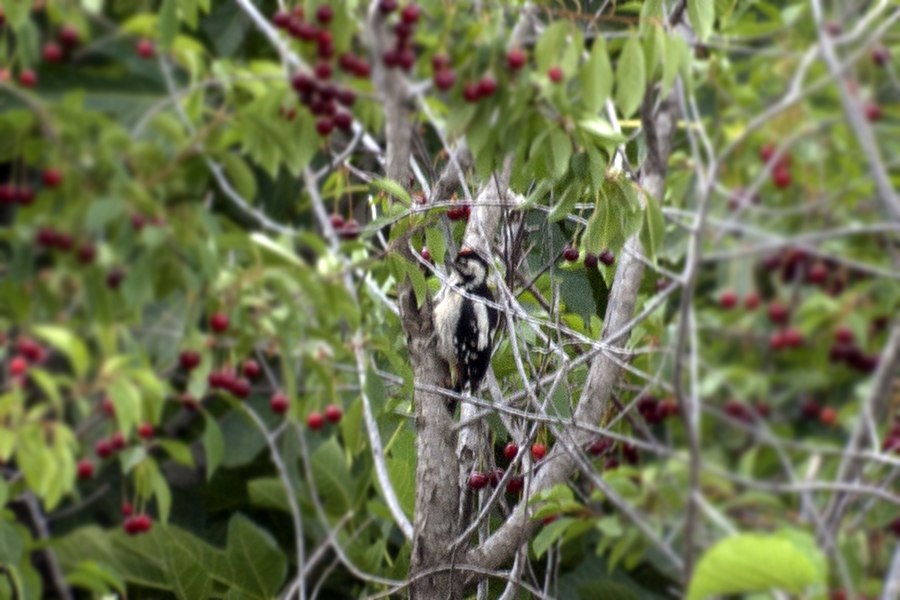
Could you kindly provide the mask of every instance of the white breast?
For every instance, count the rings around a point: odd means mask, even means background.
[[[447,288],[443,298],[434,310],[434,321],[438,339],[438,352],[450,365],[455,365],[457,361],[456,350],[457,342],[455,338],[463,300],[461,295]]]

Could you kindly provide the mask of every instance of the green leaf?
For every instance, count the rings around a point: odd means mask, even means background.
[[[535,55],[538,72],[545,73],[551,66],[555,66],[565,45],[567,36],[571,27],[567,21],[561,19],[554,22],[544,30],[535,47]]]
[[[120,430],[127,436],[140,420],[141,414],[141,403],[140,394],[137,388],[129,381],[123,377],[119,376],[113,382],[109,388],[108,392],[115,408],[116,417]]]
[[[641,5],[639,30],[642,36],[646,34],[648,27],[652,27],[656,24],[662,24],[662,12],[663,4],[662,0],[645,0]]]
[[[623,116],[627,118],[631,117],[639,107],[644,97],[646,84],[645,62],[643,50],[638,37],[632,36],[626,42],[619,59],[616,75],[616,103]]]
[[[814,565],[794,544],[787,540],[758,534],[741,534],[721,541],[707,551],[698,563],[690,583],[687,596],[688,600],[698,600],[717,595],[778,590],[800,595],[806,587],[821,582]]]
[[[89,365],[89,351],[83,341],[69,330],[62,327],[52,326],[38,326],[31,329],[34,334],[65,354],[77,377],[82,378],[86,375]]]
[[[571,156],[573,151],[572,147],[572,143],[568,135],[560,128],[557,127],[549,131],[549,149],[552,154],[552,162],[551,175],[554,179],[558,179],[564,176],[568,169]]]
[[[14,525],[7,521],[0,521],[0,563],[6,565],[18,563],[22,557],[24,550],[24,543],[18,531]]]
[[[159,44],[162,49],[167,50],[171,49],[172,44],[177,34],[179,23],[177,13],[177,4],[176,0],[163,0],[160,10],[159,19],[159,26],[160,30],[159,37]]]
[[[706,41],[712,30],[715,16],[715,11],[714,0],[689,0],[687,4],[689,19],[698,37],[702,41]]]
[[[248,484],[248,492],[250,500],[253,505],[272,510],[278,510],[286,513],[290,513],[290,507],[283,483],[279,478],[273,477],[269,478],[252,479]]]
[[[328,513],[337,516],[343,516],[352,506],[352,499],[354,495],[354,485],[347,464],[344,452],[333,436],[312,455],[312,469],[313,479],[319,495],[329,500],[324,507]]]
[[[287,566],[284,554],[270,534],[255,525],[245,517],[236,513],[229,522],[228,531],[228,544],[225,555],[225,561],[229,568],[233,586],[253,598],[266,599],[272,598],[279,590],[287,572]]]
[[[402,508],[408,517],[412,518],[414,514],[415,502],[415,436],[402,424],[399,426],[404,428],[392,442],[386,461],[389,477]]]
[[[174,527],[166,528],[165,550],[164,555],[167,561],[168,569],[176,596],[181,600],[193,600],[209,597],[212,584],[210,574],[214,559],[211,548],[201,540],[190,534]]]
[[[411,206],[411,199],[409,193],[398,183],[389,179],[376,179],[370,182],[371,186],[392,196],[406,206]]]
[[[182,442],[171,440],[162,439],[157,442],[170,456],[177,463],[190,467],[194,466],[193,456],[189,446]]]
[[[663,70],[661,97],[667,97],[677,76],[684,56],[688,50],[685,41],[679,36],[664,35]]]
[[[532,543],[532,549],[538,559],[544,554],[555,541],[563,535],[565,531],[576,519],[565,517],[557,520],[543,527]]]
[[[407,275],[408,275],[416,297],[418,307],[422,306],[428,295],[428,290],[424,274],[418,264],[414,264],[405,260],[407,268]]]
[[[664,219],[658,202],[656,198],[650,194],[643,192],[646,203],[644,211],[641,231],[640,240],[643,245],[645,255],[651,260],[655,261],[659,249],[662,248],[662,242],[665,230]]]
[[[568,185],[565,189],[554,205],[548,216],[548,221],[552,223],[559,221],[567,217],[572,211],[580,196],[575,190],[573,185]]]
[[[442,231],[436,227],[425,228],[425,235],[426,245],[435,263],[439,265],[444,263],[446,252],[446,243]]]
[[[582,93],[582,100],[587,111],[593,114],[599,113],[603,107],[612,90],[613,82],[613,73],[607,50],[606,44],[603,37],[599,36],[594,40],[589,57],[580,70],[579,77]]]
[[[257,186],[256,179],[251,168],[241,157],[234,153],[229,152],[223,153],[218,156],[229,181],[241,197],[251,204],[256,197],[257,193]]]
[[[28,20],[32,7],[33,0],[10,0],[2,3],[3,12],[6,20],[14,30],[17,30]]]
[[[203,445],[206,457],[207,481],[211,480],[213,474],[222,461],[224,456],[224,440],[221,429],[218,423],[213,417],[206,415],[205,419],[206,421],[203,436]]]
[[[598,117],[591,117],[578,121],[578,126],[586,132],[601,139],[603,141],[607,141],[613,144],[620,144],[627,140],[626,136],[614,130],[609,122]]]

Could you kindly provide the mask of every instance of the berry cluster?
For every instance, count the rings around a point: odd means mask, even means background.
[[[152,526],[152,521],[149,515],[145,513],[138,515],[130,515],[126,517],[123,523],[123,527],[126,533],[132,536],[148,532]]]
[[[399,19],[394,25],[395,42],[394,47],[385,51],[382,56],[382,62],[386,68],[399,68],[405,71],[411,70],[415,63],[416,55],[412,45],[412,38],[415,30],[415,26],[420,16],[420,9],[416,4],[410,3],[400,11]],[[396,0],[379,0],[379,10],[385,15],[389,15],[397,10],[398,4]]]
[[[640,460],[639,450],[634,445],[625,443],[617,444],[611,438],[600,438],[591,444],[587,451],[593,456],[597,457],[606,456],[604,463],[604,470],[608,471],[613,470],[619,467],[621,463],[617,454],[617,449],[621,454],[622,459],[629,465],[637,465]]]
[[[340,215],[334,214],[330,219],[331,225],[337,234],[343,239],[349,241],[357,239],[360,235],[362,230],[360,224],[354,219],[345,220]]]
[[[47,352],[40,344],[26,337],[21,337],[16,344],[16,353],[9,360],[8,366],[12,384],[18,386],[24,385],[26,375],[30,366],[40,364],[47,358]]]
[[[343,414],[342,409],[336,405],[328,405],[322,414],[316,411],[311,412],[307,417],[307,426],[313,431],[317,431],[323,428],[326,421],[333,424],[337,424],[341,421]],[[283,412],[287,410],[286,404],[284,408]],[[275,399],[273,396],[273,404]],[[274,405],[272,410],[275,410]]]
[[[636,405],[637,410],[648,424],[652,425],[657,424],[669,418],[678,414],[678,406],[676,401],[671,398],[662,401],[650,394],[641,397],[637,400]]]
[[[463,220],[468,220],[471,213],[471,207],[468,203],[460,203],[447,210],[447,218],[452,221]]]
[[[775,157],[777,150],[775,146],[771,144],[766,144],[760,150],[760,157],[767,166],[775,160],[772,169],[772,180],[774,185],[779,189],[786,189],[791,185],[792,181],[791,165],[792,161],[790,154],[785,151],[776,161]]]

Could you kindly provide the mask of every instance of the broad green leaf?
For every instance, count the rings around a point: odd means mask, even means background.
[[[552,154],[552,171],[551,175],[554,179],[558,179],[565,175],[568,169],[571,156],[573,151],[572,147],[572,143],[568,135],[560,128],[556,127],[549,132],[549,149]]]
[[[631,36],[626,42],[620,55],[616,73],[616,103],[623,116],[627,118],[631,117],[640,106],[645,93],[646,84],[645,61],[642,46],[637,36]]]
[[[663,4],[662,0],[645,0],[641,6],[639,31],[644,36],[649,28],[655,25],[661,25],[663,16],[662,12]]]
[[[170,49],[178,31],[179,23],[177,12],[177,4],[176,0],[163,0],[159,14],[159,43],[161,48],[166,50]]]
[[[415,436],[401,424],[402,430],[391,444],[386,460],[389,477],[402,508],[408,517],[412,518],[414,514],[415,502]]]
[[[191,600],[208,598],[213,584],[210,575],[214,559],[210,546],[198,538],[175,527],[167,527],[166,531],[164,555],[167,561],[168,569],[176,596],[181,600]]]
[[[89,365],[89,350],[83,341],[69,330],[62,327],[52,326],[37,326],[32,329],[33,334],[42,339],[63,353],[67,358],[78,378],[82,378],[86,375]]]
[[[707,551],[698,562],[688,589],[687,600],[702,600],[711,596],[777,590],[799,595],[805,588],[820,582],[814,563],[790,541],[773,536],[757,534],[741,534],[720,541]]]
[[[252,205],[257,194],[257,186],[256,179],[250,167],[239,155],[229,152],[219,154],[220,161],[227,176],[227,180],[231,183],[235,190],[247,203]]]
[[[440,265],[444,263],[446,252],[446,243],[442,231],[436,227],[430,227],[425,229],[425,236],[426,244],[432,258],[436,264]]]
[[[552,223],[559,221],[569,216],[578,200],[581,199],[579,194],[575,190],[575,185],[568,185],[557,200],[555,204],[550,212],[548,216],[548,221]]]
[[[264,508],[274,510],[279,510],[286,513],[290,513],[290,507],[285,491],[285,486],[279,478],[273,477],[254,479],[248,483],[248,493],[252,504]]]
[[[578,126],[585,131],[590,134],[600,138],[613,144],[619,144],[626,141],[627,137],[613,129],[609,122],[604,119],[597,117],[591,117],[578,121]]]
[[[296,253],[266,235],[259,232],[253,232],[249,237],[251,242],[268,254],[277,258],[293,266],[300,267],[305,267],[304,263]]]
[[[646,204],[643,215],[643,219],[640,240],[643,246],[645,255],[651,260],[655,262],[658,251],[662,246],[662,241],[665,230],[664,219],[658,202],[655,197],[645,192],[643,194]]]
[[[15,30],[19,30],[28,19],[32,9],[33,0],[10,0],[2,2],[2,7],[6,22]]]
[[[612,90],[613,82],[613,73],[607,50],[606,44],[602,36],[598,36],[593,43],[589,57],[580,70],[579,77],[582,93],[582,100],[588,113],[596,114],[601,111]]]
[[[552,66],[556,65],[560,55],[564,48],[571,25],[566,21],[561,19],[554,22],[544,30],[535,47],[535,56],[538,72],[545,73]]]
[[[548,525],[544,526],[532,542],[532,549],[538,559],[544,554],[555,541],[563,535],[565,531],[576,519],[568,517],[564,517],[552,522]]]
[[[706,41],[712,30],[715,17],[715,9],[714,0],[690,0],[687,4],[689,19],[698,37],[702,41]]]
[[[0,563],[6,565],[18,563],[22,556],[25,548],[24,543],[16,527],[10,522],[4,520],[0,522]]]
[[[664,41],[663,64],[663,72],[661,96],[664,97],[668,95],[677,76],[684,56],[688,50],[685,42],[680,36],[664,35]]]
[[[166,451],[175,462],[190,467],[194,466],[193,456],[190,448],[187,444],[175,440],[161,439],[157,443]]]
[[[205,426],[202,440],[206,459],[207,481],[211,480],[212,476],[216,469],[222,461],[224,456],[224,440],[221,429],[218,423],[212,416],[205,415]]]
[[[411,205],[411,199],[409,193],[398,183],[389,179],[376,179],[370,182],[371,186],[392,196],[397,200],[401,202],[407,207]]]
[[[229,522],[228,531],[228,543],[225,554],[225,561],[229,568],[233,586],[252,598],[267,599],[272,598],[280,589],[287,572],[287,566],[284,554],[270,534],[255,525],[245,517],[239,514],[234,514]]]
[[[141,400],[140,393],[136,387],[129,381],[120,375],[113,382],[108,391],[109,396],[111,399],[115,408],[115,414],[120,430],[127,436],[141,419]]]
[[[337,516],[342,516],[352,508],[352,499],[354,495],[354,483],[351,477],[343,451],[336,439],[332,437],[317,450],[312,456],[312,469],[313,479],[319,496],[328,500],[324,507],[329,514]]]

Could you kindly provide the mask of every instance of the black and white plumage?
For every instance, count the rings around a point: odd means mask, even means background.
[[[494,302],[494,297],[487,285],[488,261],[477,252],[468,248],[462,248],[453,264],[448,286],[444,291],[444,295],[435,308],[435,325],[438,341],[438,352],[450,365],[456,376],[454,388],[459,393],[468,386],[472,393],[476,393],[490,365],[493,337],[498,325],[499,316],[497,309],[477,300],[481,298]],[[464,292],[466,297],[457,290]]]

